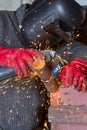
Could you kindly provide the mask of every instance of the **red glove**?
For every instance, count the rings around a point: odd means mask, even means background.
[[[80,58],[76,58],[74,59],[64,67],[63,68],[60,73],[60,77],[61,81],[65,87],[70,86],[70,85],[73,86],[79,90],[85,91],[87,88],[87,62],[84,60]]]
[[[37,58],[44,58],[44,57],[43,53],[40,52],[36,50],[32,49],[15,48],[7,48],[0,46],[0,66],[5,66],[13,68],[18,75],[18,76],[22,77],[23,76],[28,76],[29,74],[29,67],[33,68],[32,67],[33,63],[36,57]]]

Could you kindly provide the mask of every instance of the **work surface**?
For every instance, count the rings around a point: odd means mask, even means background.
[[[57,94],[54,95],[54,97],[51,97],[51,105],[49,109],[49,122],[51,122],[51,130],[87,130],[87,92],[79,92],[76,90],[70,87],[68,88],[60,88],[60,89]]]

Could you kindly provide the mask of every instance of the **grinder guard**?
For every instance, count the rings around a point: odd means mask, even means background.
[[[72,31],[76,26],[80,26],[83,22],[85,18],[85,11],[78,3],[73,0],[40,0],[36,0],[31,6],[30,10],[26,15],[23,20],[22,24],[21,33],[24,40],[28,47],[33,48],[31,47],[38,49],[46,49],[47,45],[48,46],[52,47],[53,46],[60,41],[65,38],[66,34],[64,37],[65,30],[67,32],[72,32]],[[62,30],[63,31],[63,35],[58,31]]]

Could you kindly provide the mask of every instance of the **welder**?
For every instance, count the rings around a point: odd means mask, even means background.
[[[15,11],[0,11],[0,67],[1,65],[0,71],[1,75],[4,76],[1,81],[0,90],[0,130],[33,130],[38,129],[36,130],[49,129],[45,123],[45,129],[43,125],[47,119],[47,115],[49,104],[50,106],[49,99],[49,93],[46,89],[39,77],[31,75],[31,71],[34,69],[32,68],[34,61],[38,58],[45,59],[47,55],[51,55],[51,52],[55,52],[52,58],[52,62],[48,66],[52,70],[52,74],[56,77],[58,76],[61,82],[65,87],[73,85],[76,89],[84,91],[87,89],[86,83],[87,75],[87,47],[85,44],[76,42],[74,39],[74,30],[84,24],[86,12],[84,8],[77,3],[76,1],[72,0],[36,0],[32,5],[28,4],[23,5]],[[9,68],[13,68],[18,76],[18,78],[14,77],[16,75],[11,73],[10,77],[6,78],[6,74],[5,76],[4,73],[10,71]],[[58,72],[53,71],[58,66],[60,69],[57,68]],[[55,62],[53,62],[53,58],[58,60]],[[50,82],[50,78],[46,81]],[[51,51],[45,51],[49,49]]]

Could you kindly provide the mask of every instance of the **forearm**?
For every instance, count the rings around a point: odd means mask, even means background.
[[[61,44],[56,50],[55,50],[57,54],[61,55],[62,57],[63,58],[69,62],[75,58],[84,58],[82,59],[87,60],[87,46],[82,43],[81,43],[74,41],[73,43],[72,41],[72,45],[71,43],[68,47],[66,43]]]

